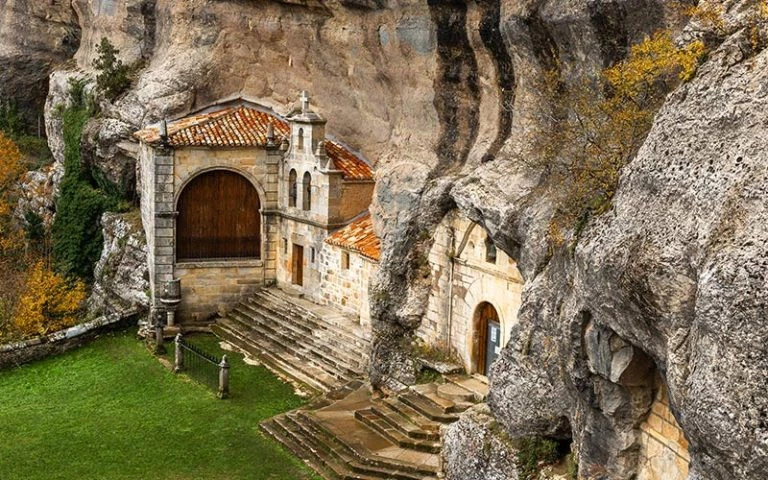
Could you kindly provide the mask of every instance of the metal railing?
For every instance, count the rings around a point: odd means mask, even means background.
[[[217,391],[219,398],[227,398],[229,395],[229,370],[230,366],[226,354],[220,358],[206,352],[201,348],[182,338],[181,334],[177,334],[175,338],[175,361],[174,372],[184,372],[192,378],[208,386]]]

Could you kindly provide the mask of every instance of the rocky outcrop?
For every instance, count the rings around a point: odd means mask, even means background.
[[[638,157],[624,171],[613,209],[585,226],[573,250],[551,250],[548,235],[553,208],[544,192],[546,173],[531,168],[531,136],[545,103],[535,86],[542,73],[556,68],[565,83],[596,73],[626,54],[628,46],[659,27],[684,27],[670,3],[657,0],[502,0],[485,2],[393,0],[173,1],[74,1],[85,39],[75,57],[79,69],[89,69],[97,40],[106,35],[116,43],[127,64],[142,60],[145,66],[131,91],[112,105],[104,105],[99,123],[89,126],[90,161],[115,180],[130,182],[130,148],[123,144],[130,129],[227,96],[244,95],[284,112],[302,88],[315,94],[314,104],[329,120],[328,129],[377,163],[376,222],[383,244],[380,274],[373,291],[376,332],[372,376],[376,382],[409,372],[401,338],[416,329],[425,310],[429,281],[422,267],[431,232],[449,210],[457,208],[485,228],[498,246],[515,258],[527,283],[519,322],[493,371],[490,405],[495,420],[511,436],[545,435],[575,441],[583,478],[631,478],[637,467],[636,429],[650,402],[650,377],[659,374],[668,386],[672,409],[690,443],[691,479],[761,479],[768,464],[765,328],[768,243],[766,224],[766,52],[753,49],[748,32],[738,29],[749,0],[725,2],[730,35],[710,56],[696,77],[670,95]],[[69,74],[56,72],[52,78],[47,123],[52,149],[59,160],[61,149],[53,112]],[[495,470],[487,464],[447,466],[467,477]],[[455,452],[469,436],[448,432]]]
[[[448,478],[468,480],[517,480],[519,477],[516,464],[517,458],[517,450],[510,442],[510,438],[497,422],[486,404],[481,404],[465,412],[460,420],[451,426],[443,438],[444,442],[443,455],[445,459],[445,473]]]
[[[28,124],[34,128],[42,117],[43,107],[48,91],[48,77],[53,68],[69,60],[78,49],[80,36],[80,28],[76,14],[69,1],[43,2],[36,0],[3,0],[0,4],[0,101],[13,100],[25,116]]]
[[[107,213],[102,216],[102,223],[104,235],[104,248],[94,271],[94,282],[91,296],[88,301],[88,312],[95,316],[102,315],[121,314],[130,310],[149,311],[149,276],[147,266],[147,246],[138,212],[130,212],[125,214],[117,214]]]

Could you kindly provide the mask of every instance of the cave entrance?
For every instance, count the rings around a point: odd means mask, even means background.
[[[497,310],[493,305],[487,302],[482,302],[476,309],[474,317],[475,334],[473,344],[474,356],[473,360],[475,373],[482,375],[488,375],[491,366],[498,356],[501,350],[502,343],[501,324]]]

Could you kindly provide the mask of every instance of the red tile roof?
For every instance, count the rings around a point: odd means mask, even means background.
[[[273,114],[245,106],[237,106],[213,112],[189,116],[173,122],[168,123],[168,143],[173,147],[218,147],[222,148],[243,147],[265,147],[267,142],[266,136],[269,124],[273,124],[278,143],[290,134],[289,123]],[[373,180],[371,166],[337,142],[326,140],[326,152],[337,168],[342,171],[345,179],[352,180]],[[135,133],[135,137],[147,143],[156,143],[160,141],[159,127],[153,126]]]
[[[357,252],[366,257],[373,260],[378,261],[380,257],[381,246],[379,238],[374,231],[372,219],[370,214],[366,214],[365,216],[335,232],[325,240],[327,243]]]

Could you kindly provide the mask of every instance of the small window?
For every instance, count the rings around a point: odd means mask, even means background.
[[[495,245],[491,239],[488,236],[485,241],[486,254],[485,256],[486,262],[495,264],[497,259],[497,250]]]
[[[300,128],[298,132],[298,139],[297,150],[299,151],[303,151],[304,149],[304,132],[303,128]]]
[[[283,253],[286,254],[288,253],[288,240],[285,238],[282,239],[283,247]]]
[[[312,183],[311,175],[309,172],[305,172],[303,179],[303,211],[310,211],[312,203],[311,197]]]
[[[341,257],[341,268],[344,270],[348,270],[350,266],[350,256],[348,252],[342,252]]]
[[[315,263],[316,256],[316,252],[314,247],[310,247],[310,261],[311,263]]]
[[[289,207],[296,207],[297,203],[297,173],[295,169],[291,169],[289,174],[288,189],[289,203]]]

